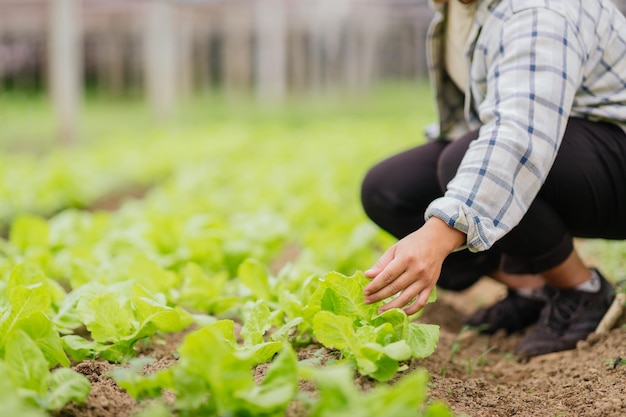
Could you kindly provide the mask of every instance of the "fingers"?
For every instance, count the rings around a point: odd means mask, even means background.
[[[385,252],[372,267],[365,272],[365,276],[372,280],[364,289],[363,292],[366,304],[370,304],[388,299],[393,296],[398,296],[380,308],[381,312],[395,308],[403,308],[407,314],[413,314],[420,310],[427,302],[430,293],[435,286],[441,270],[441,266],[448,253],[446,248],[439,250],[440,246],[432,242],[438,238],[438,234],[422,228],[403,238]],[[435,227],[439,223],[430,223],[435,225],[430,228]]]
[[[416,265],[409,263],[403,262],[399,259],[394,259],[377,275],[373,279],[364,289],[364,300],[366,304],[370,304],[385,300],[395,295],[398,296],[379,308],[379,313],[395,308],[403,308],[407,315],[415,314],[426,305],[430,294],[436,282],[436,279],[430,279],[426,271],[409,267]]]
[[[382,272],[369,284],[364,288],[365,302],[368,304],[384,300],[392,296],[404,291],[413,284],[416,284],[407,271],[394,270],[390,268],[388,268]]]
[[[380,308],[379,313],[395,308],[404,308],[404,310],[407,315],[411,315],[416,313],[420,310],[427,304],[432,288],[430,287],[423,288],[419,282],[414,282],[405,289],[395,298]]]
[[[426,306],[432,290],[432,288],[429,288],[422,291],[417,299],[410,305],[404,308],[404,312],[409,316],[416,313]]]
[[[394,259],[395,253],[395,246],[393,246],[387,250],[370,269],[364,271],[364,275],[369,278],[374,278]]]
[[[406,306],[412,302],[420,292],[420,287],[419,282],[414,282],[408,286],[404,289],[400,291],[403,291],[395,298],[380,308],[379,311],[383,312],[390,309],[397,308],[401,308]]]
[[[365,287],[363,292],[366,299],[366,303],[371,303],[383,300],[401,291],[411,283],[406,280],[406,276],[405,275],[404,280],[400,279],[405,272],[405,265],[397,261],[392,261]]]

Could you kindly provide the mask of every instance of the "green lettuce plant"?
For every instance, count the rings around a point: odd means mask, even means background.
[[[320,343],[327,347],[339,350],[345,358],[354,361],[359,372],[381,381],[389,380],[400,370],[400,362],[413,358],[423,358],[432,354],[437,345],[439,334],[439,327],[435,325],[416,323],[400,309],[393,309],[377,314],[381,303],[368,305],[364,304],[363,289],[370,281],[360,271],[349,277],[336,272],[330,272],[323,277],[304,311],[304,320],[311,323],[314,335]]]
[[[444,404],[437,402],[427,403],[428,373],[422,369],[417,369],[401,377],[393,384],[379,384],[365,393],[354,384],[354,371],[351,367],[344,365],[335,365],[322,368],[317,368],[302,366],[299,372],[303,378],[313,381],[317,389],[317,398],[311,401],[312,406],[308,417],[350,417],[354,416],[365,417],[453,417],[451,412]]]
[[[37,266],[27,263],[14,266],[0,294],[0,356],[0,373],[10,379],[10,384],[24,401],[41,408],[51,410],[56,409],[70,401],[84,401],[92,388],[87,378],[68,368],[70,363],[63,349],[61,338],[53,322],[50,318],[52,298],[55,288]],[[23,408],[21,403],[13,401],[11,406],[16,410]]]
[[[130,281],[107,286],[95,283],[85,285],[72,293],[72,297],[68,297],[62,307],[63,311],[74,312],[65,317],[70,324],[73,318],[79,321],[73,325],[83,323],[90,334],[90,339],[74,334],[62,336],[64,347],[74,360],[81,360],[90,357],[100,357],[115,362],[123,362],[135,356],[134,346],[140,340],[160,332],[180,332],[193,322],[192,316],[182,308],[168,306],[163,298],[146,292],[142,287]]]
[[[296,395],[298,388],[297,356],[289,345],[279,344],[238,345],[234,333],[234,323],[229,320],[222,320],[206,326],[188,335],[179,350],[180,357],[178,362],[166,370],[149,375],[143,375],[132,369],[116,369],[112,374],[117,383],[135,398],[158,397],[162,389],[168,389],[176,395],[175,409],[188,416],[222,416],[231,415],[269,417],[283,416],[288,405]],[[272,359],[272,363],[268,367],[261,382],[256,382],[251,371],[254,366]]]

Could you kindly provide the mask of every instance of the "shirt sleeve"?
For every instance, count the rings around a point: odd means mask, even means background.
[[[467,247],[472,251],[486,250],[519,223],[543,184],[556,156],[581,76],[585,55],[575,32],[564,16],[554,11],[538,8],[532,8],[516,12],[493,33],[485,54],[486,80],[487,84],[484,99],[477,106],[481,126],[478,137],[471,145],[465,155],[454,179],[449,183],[444,196],[432,202],[426,211],[425,218],[438,217],[451,226],[467,234]]]

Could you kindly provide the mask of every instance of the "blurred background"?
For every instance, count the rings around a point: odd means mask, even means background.
[[[53,102],[62,136],[71,140],[75,133],[76,120],[83,96],[92,94],[115,98],[145,98],[155,116],[166,117],[175,111],[177,104],[192,96],[221,94],[227,97],[247,98],[264,103],[279,103],[289,98],[323,94],[329,91],[356,95],[389,80],[416,80],[426,76],[424,44],[428,22],[433,15],[425,0],[71,0],[0,0],[0,95],[9,93],[46,94]]]
[[[52,101],[59,136],[70,142],[75,137],[79,110],[85,96],[144,99],[155,116],[162,119],[174,113],[179,103],[191,97],[218,95],[250,99],[262,103],[280,103],[290,99],[328,93],[361,94],[382,83],[425,79],[426,73],[424,43],[428,24],[433,14],[426,0],[0,0],[0,94],[43,94]],[[614,0],[625,11],[626,0]]]

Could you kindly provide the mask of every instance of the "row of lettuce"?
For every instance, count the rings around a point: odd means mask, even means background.
[[[20,152],[0,152],[1,173],[0,178],[0,229],[5,230],[17,215],[26,212],[49,216],[70,207],[83,208],[92,206],[104,197],[132,188],[141,189],[156,183],[175,172],[182,163],[194,163],[205,157],[209,147],[219,152],[221,147],[217,141],[207,142],[206,138],[226,136],[235,139],[242,134],[236,127],[218,126],[207,132],[202,132],[202,138],[192,132],[185,138],[186,146],[171,146],[175,139],[166,132],[154,131],[148,143],[142,142],[123,134],[113,138],[105,137],[102,141],[71,147],[37,149],[40,145],[32,144]]]
[[[233,308],[239,313],[236,322],[242,324],[237,332],[235,319],[217,319],[211,315],[193,315],[181,307],[168,307],[163,294],[151,294],[138,283],[122,282],[112,287],[87,284],[67,294],[33,264],[23,263],[13,267],[5,292],[7,309],[0,324],[2,332],[1,346],[3,357],[0,366],[6,376],[0,409],[8,416],[44,415],[42,410],[57,410],[69,401],[85,401],[91,386],[85,376],[70,370],[68,357],[75,361],[91,358],[104,358],[115,362],[132,364],[129,368],[118,368],[110,375],[137,400],[152,397],[159,398],[160,414],[169,415],[172,410],[187,415],[227,415],[282,416],[294,402],[301,403],[309,416],[352,415],[373,416],[385,411],[386,415],[400,415],[451,416],[444,404],[426,402],[427,376],[423,370],[408,373],[392,386],[380,385],[364,396],[354,384],[355,371],[381,381],[389,380],[403,370],[402,361],[429,356],[435,347],[438,334],[434,326],[413,323],[399,310],[378,315],[357,301],[365,278],[359,274],[349,277],[331,272],[315,285],[307,305],[303,306],[290,293],[285,307],[272,308],[267,300],[246,301]],[[135,343],[158,333],[180,331],[192,323],[200,327],[188,335],[179,349],[179,361],[165,370],[146,375],[141,372],[147,358],[133,359]],[[299,361],[295,351],[312,336],[327,347],[340,350],[343,359],[322,368],[313,361]],[[302,397],[298,391],[299,379],[314,381],[318,389],[318,396]],[[248,261],[242,264],[242,277],[255,278],[262,272],[259,263]],[[254,381],[251,368],[270,362],[261,382]],[[168,390],[176,395],[175,404],[167,404],[162,390]],[[92,337],[87,339],[75,333],[83,325]],[[302,311],[294,318],[287,314],[286,309]],[[146,413],[154,413],[154,405]]]
[[[226,415],[279,416],[297,405],[306,416],[380,415],[399,416],[450,416],[444,404],[427,402],[427,373],[407,370],[411,359],[428,357],[437,345],[438,327],[417,323],[398,309],[378,314],[378,305],[363,305],[362,290],[367,280],[360,271],[374,261],[377,252],[391,241],[365,219],[358,205],[358,184],[367,164],[387,150],[384,142],[362,141],[390,131],[389,126],[341,124],[332,129],[328,125],[310,126],[303,132],[270,124],[249,130],[232,124],[188,133],[183,141],[158,136],[147,146],[133,146],[122,141],[37,157],[14,158],[5,162],[8,175],[1,186],[2,220],[11,227],[7,238],[0,240],[0,369],[3,373],[0,407],[1,415],[36,416],[59,409],[71,401],[84,401],[91,388],[87,378],[71,369],[71,363],[97,358],[125,365],[110,375],[136,399],[156,398],[144,415]],[[144,375],[145,358],[135,358],[139,341],[150,341],[155,335],[192,329],[178,350],[179,360],[167,370]],[[112,191],[131,185],[157,184],[140,200],[129,199],[115,212],[64,208],[86,206]],[[338,359],[322,366],[314,361],[298,359],[298,350],[312,342],[341,353]],[[354,383],[355,373],[381,382],[365,394]],[[297,388],[300,381],[312,381],[317,394],[308,396]],[[255,380],[250,369],[267,366],[262,380]],[[164,390],[175,393],[175,401],[167,401]]]

